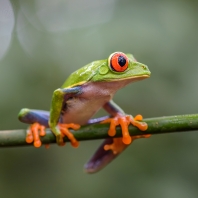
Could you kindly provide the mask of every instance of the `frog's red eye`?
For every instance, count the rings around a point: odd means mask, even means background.
[[[109,58],[109,64],[112,70],[116,71],[117,72],[121,72],[125,71],[128,67],[129,60],[128,59],[128,58],[124,53],[120,52],[116,52],[112,54]]]

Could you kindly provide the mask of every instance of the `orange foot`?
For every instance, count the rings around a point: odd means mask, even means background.
[[[132,141],[134,139],[145,137],[150,137],[150,133],[149,135],[143,135],[135,136],[131,137],[129,133],[128,128],[129,124],[131,124],[135,126],[142,131],[143,131],[147,130],[148,126],[145,122],[138,122],[141,121],[143,119],[141,115],[137,115],[137,116],[133,118],[131,115],[122,116],[124,115],[118,115],[113,118],[109,118],[101,122],[102,123],[110,123],[110,127],[108,133],[111,137],[115,136],[116,132],[116,126],[120,125],[122,130],[122,135],[123,135],[122,140],[121,142],[121,138],[115,138],[113,139],[113,143],[110,145],[105,145],[104,148],[105,150],[109,150],[111,149],[114,153],[115,154],[120,153],[125,147],[126,149],[126,145],[129,145]]]
[[[37,148],[41,146],[41,144],[42,144],[39,136],[45,136],[46,132],[45,131],[45,126],[39,124],[39,123],[35,123],[31,125],[30,126],[28,130],[27,129],[26,142],[29,143],[33,143],[36,148],[37,146]]]
[[[70,124],[65,124],[59,123],[58,125],[61,132],[61,134],[62,138],[66,136],[67,136],[67,137],[71,142],[72,146],[77,148],[79,145],[79,143],[74,136],[69,130],[69,128],[76,130],[80,128],[80,125],[72,123]],[[60,145],[62,146],[66,144],[62,141],[64,140],[59,141],[61,142]]]
[[[29,129],[27,131],[26,142],[29,143],[33,143],[35,147],[39,148],[42,144],[40,138],[40,136],[45,136],[46,132],[45,131],[45,126],[42,125],[38,123],[33,123],[35,124],[30,125]],[[63,137],[67,136],[69,140],[70,140],[73,147],[78,147],[79,143],[78,142],[73,135],[68,129],[71,128],[75,130],[79,129],[80,127],[80,125],[71,123],[72,124],[60,124],[60,123],[58,124],[61,134],[61,140],[59,145],[62,146],[66,144],[63,141]],[[45,147],[48,148],[49,148],[49,144],[46,144]]]
[[[106,150],[112,150],[112,151],[115,155],[121,153],[127,146],[127,145],[123,143],[122,138],[113,138],[113,143],[111,144],[107,144],[104,146],[104,150],[108,151]]]

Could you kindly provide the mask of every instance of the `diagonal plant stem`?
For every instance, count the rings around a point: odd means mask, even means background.
[[[198,130],[198,114],[190,114],[188,115],[183,115],[171,116],[159,117],[146,119],[142,120],[148,124],[148,129],[143,132],[139,130],[131,125],[129,128],[130,135],[134,135],[151,134],[157,134],[168,133],[188,131],[193,131]],[[103,139],[110,137],[108,135],[109,124],[93,124],[91,125],[83,126],[78,130],[72,132],[78,141],[86,140]],[[33,145],[26,143],[25,139],[26,135],[26,130],[22,129],[20,130],[10,130],[0,131],[0,147],[20,146]],[[42,143],[46,144],[51,143],[56,143],[55,137],[51,131],[47,128],[45,137],[41,137]],[[122,137],[121,127],[116,128],[117,132],[116,137]],[[69,141],[65,136],[64,141],[67,142]]]

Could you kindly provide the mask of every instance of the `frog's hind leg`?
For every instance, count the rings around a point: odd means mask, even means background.
[[[100,147],[98,149],[91,158],[85,165],[84,168],[87,173],[94,173],[102,169],[103,168],[115,158],[123,151],[125,150],[132,141],[132,140],[143,137],[148,137],[150,136],[146,134],[139,136],[135,136],[131,137],[128,130],[128,126],[130,123],[137,127],[141,130],[143,131],[147,129],[147,124],[143,122],[139,122],[142,120],[142,117],[140,116],[133,117],[125,114],[122,109],[118,106],[112,101],[108,101],[110,102],[105,103],[103,107],[109,114],[109,118],[105,119],[105,117],[90,120],[88,123],[96,123],[99,121],[103,121],[100,123],[109,123],[110,121],[110,127],[108,133],[110,137],[104,140]],[[123,136],[122,138],[113,138],[114,135],[115,137],[116,131],[116,126],[119,124],[122,130]]]
[[[49,111],[35,110],[23,108],[19,113],[18,117],[20,121],[31,125],[27,131],[26,140],[27,143],[33,143],[35,147],[40,147],[41,145],[41,143],[40,136],[44,136],[45,134],[45,128],[47,128],[49,127],[48,123],[49,117]]]
[[[49,127],[48,123],[49,117],[49,113],[48,111],[38,110],[24,108],[23,110],[22,108],[18,115],[18,119],[22,122],[24,123],[31,124],[38,123],[46,127],[47,128]]]

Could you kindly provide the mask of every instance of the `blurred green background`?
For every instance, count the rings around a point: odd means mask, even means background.
[[[197,113],[198,93],[197,89],[198,79],[198,2],[175,0],[164,1],[150,0],[146,1],[138,0],[106,0],[34,0],[30,1],[22,0],[0,0],[0,91],[1,95],[0,104],[0,130],[24,128],[28,127],[17,120],[18,111],[23,107],[49,110],[53,91],[61,86],[70,73],[92,61],[107,58],[113,51],[120,51],[133,53],[137,60],[147,65],[152,73],[151,78],[131,85],[119,91],[114,99],[126,112],[135,115],[139,113],[147,117]],[[158,197],[163,198],[172,197],[177,198],[198,197],[198,136],[196,132],[186,132],[167,135],[159,135],[146,139],[137,140],[121,155],[103,170],[93,175],[88,175],[83,172],[83,165],[95,151],[101,141],[91,141],[81,142],[79,149],[73,149],[68,143],[63,149],[53,144],[47,151],[44,147],[37,149],[32,147],[10,148],[0,148],[0,197],[10,198],[65,197],[71,198],[76,197],[114,198],[145,197],[149,198]]]

